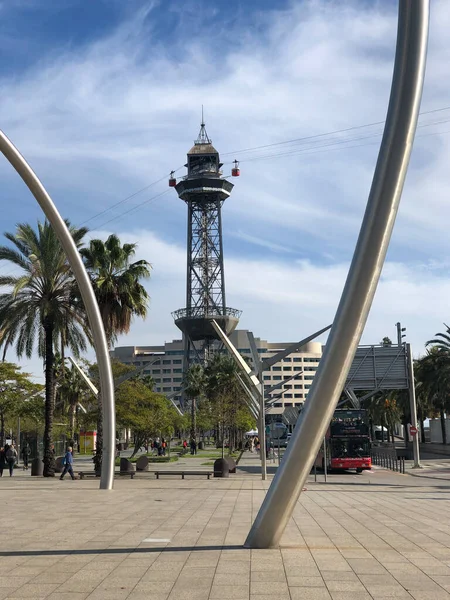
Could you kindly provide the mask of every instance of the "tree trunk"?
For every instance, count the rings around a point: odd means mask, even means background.
[[[420,419],[420,423],[421,439],[421,443],[424,444],[426,443],[425,433],[424,420],[425,419]]]
[[[45,415],[44,442],[44,455],[43,459],[44,463],[43,473],[44,477],[54,477],[55,473],[55,459],[52,436],[53,430],[53,423],[55,396],[54,373],[53,328],[53,323],[47,318],[43,324],[45,336]]]
[[[191,404],[191,430],[190,435],[191,433],[191,440],[192,440],[196,441],[196,431],[197,427],[196,420],[196,399],[192,397]]]
[[[101,396],[101,390],[98,396],[98,409],[97,426],[97,430],[96,449],[94,457],[94,470],[99,476],[101,472],[102,461],[103,445],[103,408]]]
[[[443,409],[440,409],[441,430],[442,432],[442,443],[445,444],[447,443],[447,439],[445,423],[445,414]]]
[[[4,414],[2,411],[0,414],[0,447],[3,447],[4,445],[5,431],[4,432],[5,426],[5,421]]]
[[[72,441],[74,440],[75,430],[75,420],[77,403],[72,403],[70,407],[70,417],[69,422],[70,436]]]

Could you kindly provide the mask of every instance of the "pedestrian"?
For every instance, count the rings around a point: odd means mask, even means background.
[[[162,449],[162,455],[165,456],[166,454],[166,450],[167,444],[164,438],[162,438],[162,443],[161,441]]]
[[[187,441],[185,438],[182,445],[183,445],[183,449],[186,453],[187,449]]]
[[[253,453],[254,453],[254,439],[252,436],[250,439],[250,452]]]
[[[26,441],[22,450],[23,468],[23,470],[28,470],[28,466],[29,458],[31,451],[30,447]]]
[[[70,475],[72,480],[75,480],[75,478],[73,470],[73,462],[72,447],[68,447],[66,454],[65,452],[64,463],[64,469],[60,477],[60,480],[63,480],[66,473],[68,472]]]
[[[195,439],[193,438],[192,437],[190,444],[191,451],[191,455],[196,455],[197,453],[197,444]]]
[[[0,447],[0,477],[4,476],[3,475],[3,470],[5,466],[6,460],[5,451],[4,447]]]
[[[14,466],[16,462],[17,458],[17,452],[14,446],[14,444],[11,444],[6,451],[6,461],[8,465],[9,468],[10,478],[13,474]]]

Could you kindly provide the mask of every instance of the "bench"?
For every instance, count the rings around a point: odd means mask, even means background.
[[[213,471],[198,470],[200,471],[185,470],[187,471],[169,470],[165,471],[157,470],[159,471],[147,471],[150,473],[154,473],[158,480],[160,476],[171,475],[181,475],[182,479],[185,479],[185,475],[196,475],[200,476],[206,474],[208,481],[213,474]]]
[[[115,475],[124,476],[129,476],[132,480],[136,475],[140,477],[152,474],[156,475],[156,479],[159,479],[160,476],[177,475],[177,476],[181,475],[184,480],[186,475],[192,475],[201,476],[206,475],[208,480],[215,473],[212,471],[200,470],[196,471],[188,470],[184,471],[170,470],[165,471],[157,470],[152,471],[123,471],[115,472]],[[78,473],[80,479],[84,479],[86,477],[97,477],[97,473],[93,472],[82,471]]]

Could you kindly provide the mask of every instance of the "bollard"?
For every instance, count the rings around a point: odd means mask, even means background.
[[[42,460],[40,458],[36,458],[31,461],[31,476],[42,476],[43,474],[43,468],[44,464]]]
[[[220,458],[215,460],[214,465],[214,477],[217,478],[228,478],[229,476],[229,465],[228,461],[224,458]]]

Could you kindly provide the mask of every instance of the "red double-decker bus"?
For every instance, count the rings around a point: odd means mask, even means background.
[[[344,470],[353,469],[360,473],[371,468],[371,445],[369,427],[367,420],[366,411],[361,409],[337,409],[335,412],[326,435],[326,461],[328,469]],[[324,463],[323,448],[317,457],[316,465],[323,467]]]

